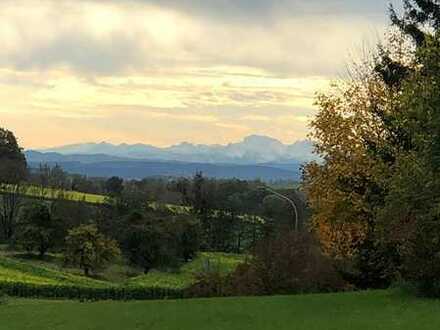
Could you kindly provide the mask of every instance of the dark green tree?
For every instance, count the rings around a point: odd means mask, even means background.
[[[27,174],[27,165],[26,160],[21,148],[19,146],[16,138],[12,132],[2,128],[0,128],[0,184],[12,184],[14,185],[19,183],[25,179]]]
[[[418,48],[423,46],[429,38],[438,34],[440,27],[440,4],[438,0],[403,0],[403,5],[404,11],[401,17],[392,5],[390,7],[390,18],[392,25],[398,28],[404,37],[406,37]],[[389,50],[383,47],[380,47],[375,70],[381,77],[384,83],[393,88],[399,88],[403,80],[405,80],[414,68],[405,63],[394,58]]]
[[[110,177],[106,182],[105,187],[108,194],[115,197],[120,196],[124,189],[124,181],[122,178],[116,177]]]
[[[0,186],[2,189],[0,196],[0,229],[4,239],[9,240],[13,235],[15,231],[17,217],[21,201],[20,194],[20,183],[27,177],[27,165],[26,160],[21,148],[20,148],[14,135],[12,132],[2,128],[0,128]]]
[[[438,204],[440,197],[440,133],[440,37],[436,32],[435,35],[427,35],[423,45],[417,49],[416,55],[419,65],[403,85],[399,101],[399,110],[396,114],[396,118],[408,133],[410,139],[411,149],[400,152],[393,168],[393,174],[386,183],[389,189],[384,205],[377,214],[385,242],[398,247],[402,261],[401,270],[401,277],[417,284],[423,294],[440,296],[440,286],[438,279],[440,275],[439,259],[440,243],[440,214]],[[433,22],[433,27],[437,27],[437,23]]]
[[[390,16],[392,23],[400,29],[403,33],[411,38],[415,43],[419,47],[423,45],[433,30],[435,35],[437,33],[440,27],[440,4],[438,0],[403,0],[404,8],[404,13],[402,17],[400,17],[395,9],[391,5],[390,12]]]
[[[177,243],[177,252],[179,257],[185,262],[187,262],[194,258],[199,250],[200,246],[200,225],[199,221],[192,216],[183,214],[184,215],[175,215],[172,219],[171,223],[169,226],[174,233]]]
[[[170,233],[165,231],[161,224],[142,220],[141,223],[134,224],[127,230],[123,246],[128,256],[129,261],[133,264],[142,267],[145,273],[148,273],[151,269],[169,265],[176,259],[176,252],[173,248],[175,242],[172,241]],[[169,242],[173,242],[172,246],[169,246]]]
[[[17,236],[17,242],[23,246],[28,252],[38,251],[40,258],[45,255],[49,248],[53,247],[56,241],[56,236],[58,228],[58,221],[52,217],[49,206],[43,202],[35,202],[27,205],[22,209],[19,218],[19,230]]]

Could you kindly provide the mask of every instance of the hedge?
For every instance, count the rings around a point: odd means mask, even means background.
[[[183,289],[160,288],[154,287],[150,288],[140,287],[113,287],[101,288],[85,287],[62,285],[40,285],[29,283],[7,282],[0,282],[0,291],[7,295],[12,297],[33,298],[49,298],[53,299],[60,298],[98,301],[96,300],[141,300],[178,299],[186,297]]]

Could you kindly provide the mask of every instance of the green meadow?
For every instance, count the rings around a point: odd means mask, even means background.
[[[315,295],[282,296],[251,298],[232,298],[130,302],[116,302],[108,301],[92,303],[84,303],[73,301],[61,301],[8,299],[0,307],[0,330],[75,330],[79,329],[98,330],[147,329],[162,330],[264,330],[268,329],[289,330],[431,330],[440,328],[440,301],[432,301],[409,297],[394,291],[372,291],[368,292]]]
[[[194,260],[181,266],[180,268],[171,270],[153,270],[148,273],[128,278],[121,277],[114,281],[109,280],[118,276],[112,273],[112,268],[103,274],[108,278],[98,279],[93,279],[88,277],[82,276],[80,270],[76,269],[66,269],[61,266],[60,261],[54,262],[43,262],[36,260],[30,260],[13,258],[0,254],[0,291],[1,289],[1,283],[20,283],[36,285],[64,285],[80,287],[87,287],[100,288],[112,286],[124,286],[140,288],[158,288],[185,289],[194,283],[196,274],[205,271],[218,271],[226,274],[234,270],[246,258],[242,255],[237,255],[231,254],[202,252]],[[132,271],[125,266],[120,266],[122,269],[117,269],[120,273]]]
[[[75,202],[83,202],[95,204],[101,204],[105,202],[107,196],[101,195],[84,193],[80,192],[49,188],[40,188],[42,187],[28,185],[17,188],[17,187],[9,185],[1,184],[0,187],[0,193],[17,192],[25,196],[32,198],[37,198],[53,200],[59,199],[63,199]]]
[[[39,285],[63,285],[89,287],[105,287],[113,284],[108,282],[96,280],[77,274],[72,273],[52,267],[39,265],[35,263],[23,261],[6,257],[0,255],[0,282],[9,282]]]
[[[238,265],[244,261],[245,257],[242,255],[219,253],[202,252],[195,260],[182,266],[178,271],[172,272],[167,272],[154,270],[145,275],[138,276],[127,281],[126,285],[131,285],[144,287],[159,287],[184,289],[194,283],[194,275],[201,272],[208,271],[218,271],[225,274],[233,271]]]

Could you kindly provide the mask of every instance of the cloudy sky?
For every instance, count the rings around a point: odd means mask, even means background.
[[[0,0],[0,126],[14,130],[24,148],[36,148],[81,142],[146,143],[163,146],[185,141],[200,143],[227,143],[251,134],[265,134],[289,143],[307,136],[307,123],[316,111],[313,106],[314,93],[327,87],[330,81],[341,76],[349,58],[367,44],[372,45],[382,36],[387,26],[388,0]]]

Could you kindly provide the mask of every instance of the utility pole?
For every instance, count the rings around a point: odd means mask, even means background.
[[[266,186],[261,186],[260,189],[263,189],[271,193],[275,196],[280,199],[288,202],[292,207],[294,211],[294,230],[297,231],[298,231],[299,223],[298,210],[296,205],[294,201],[288,197]]]

